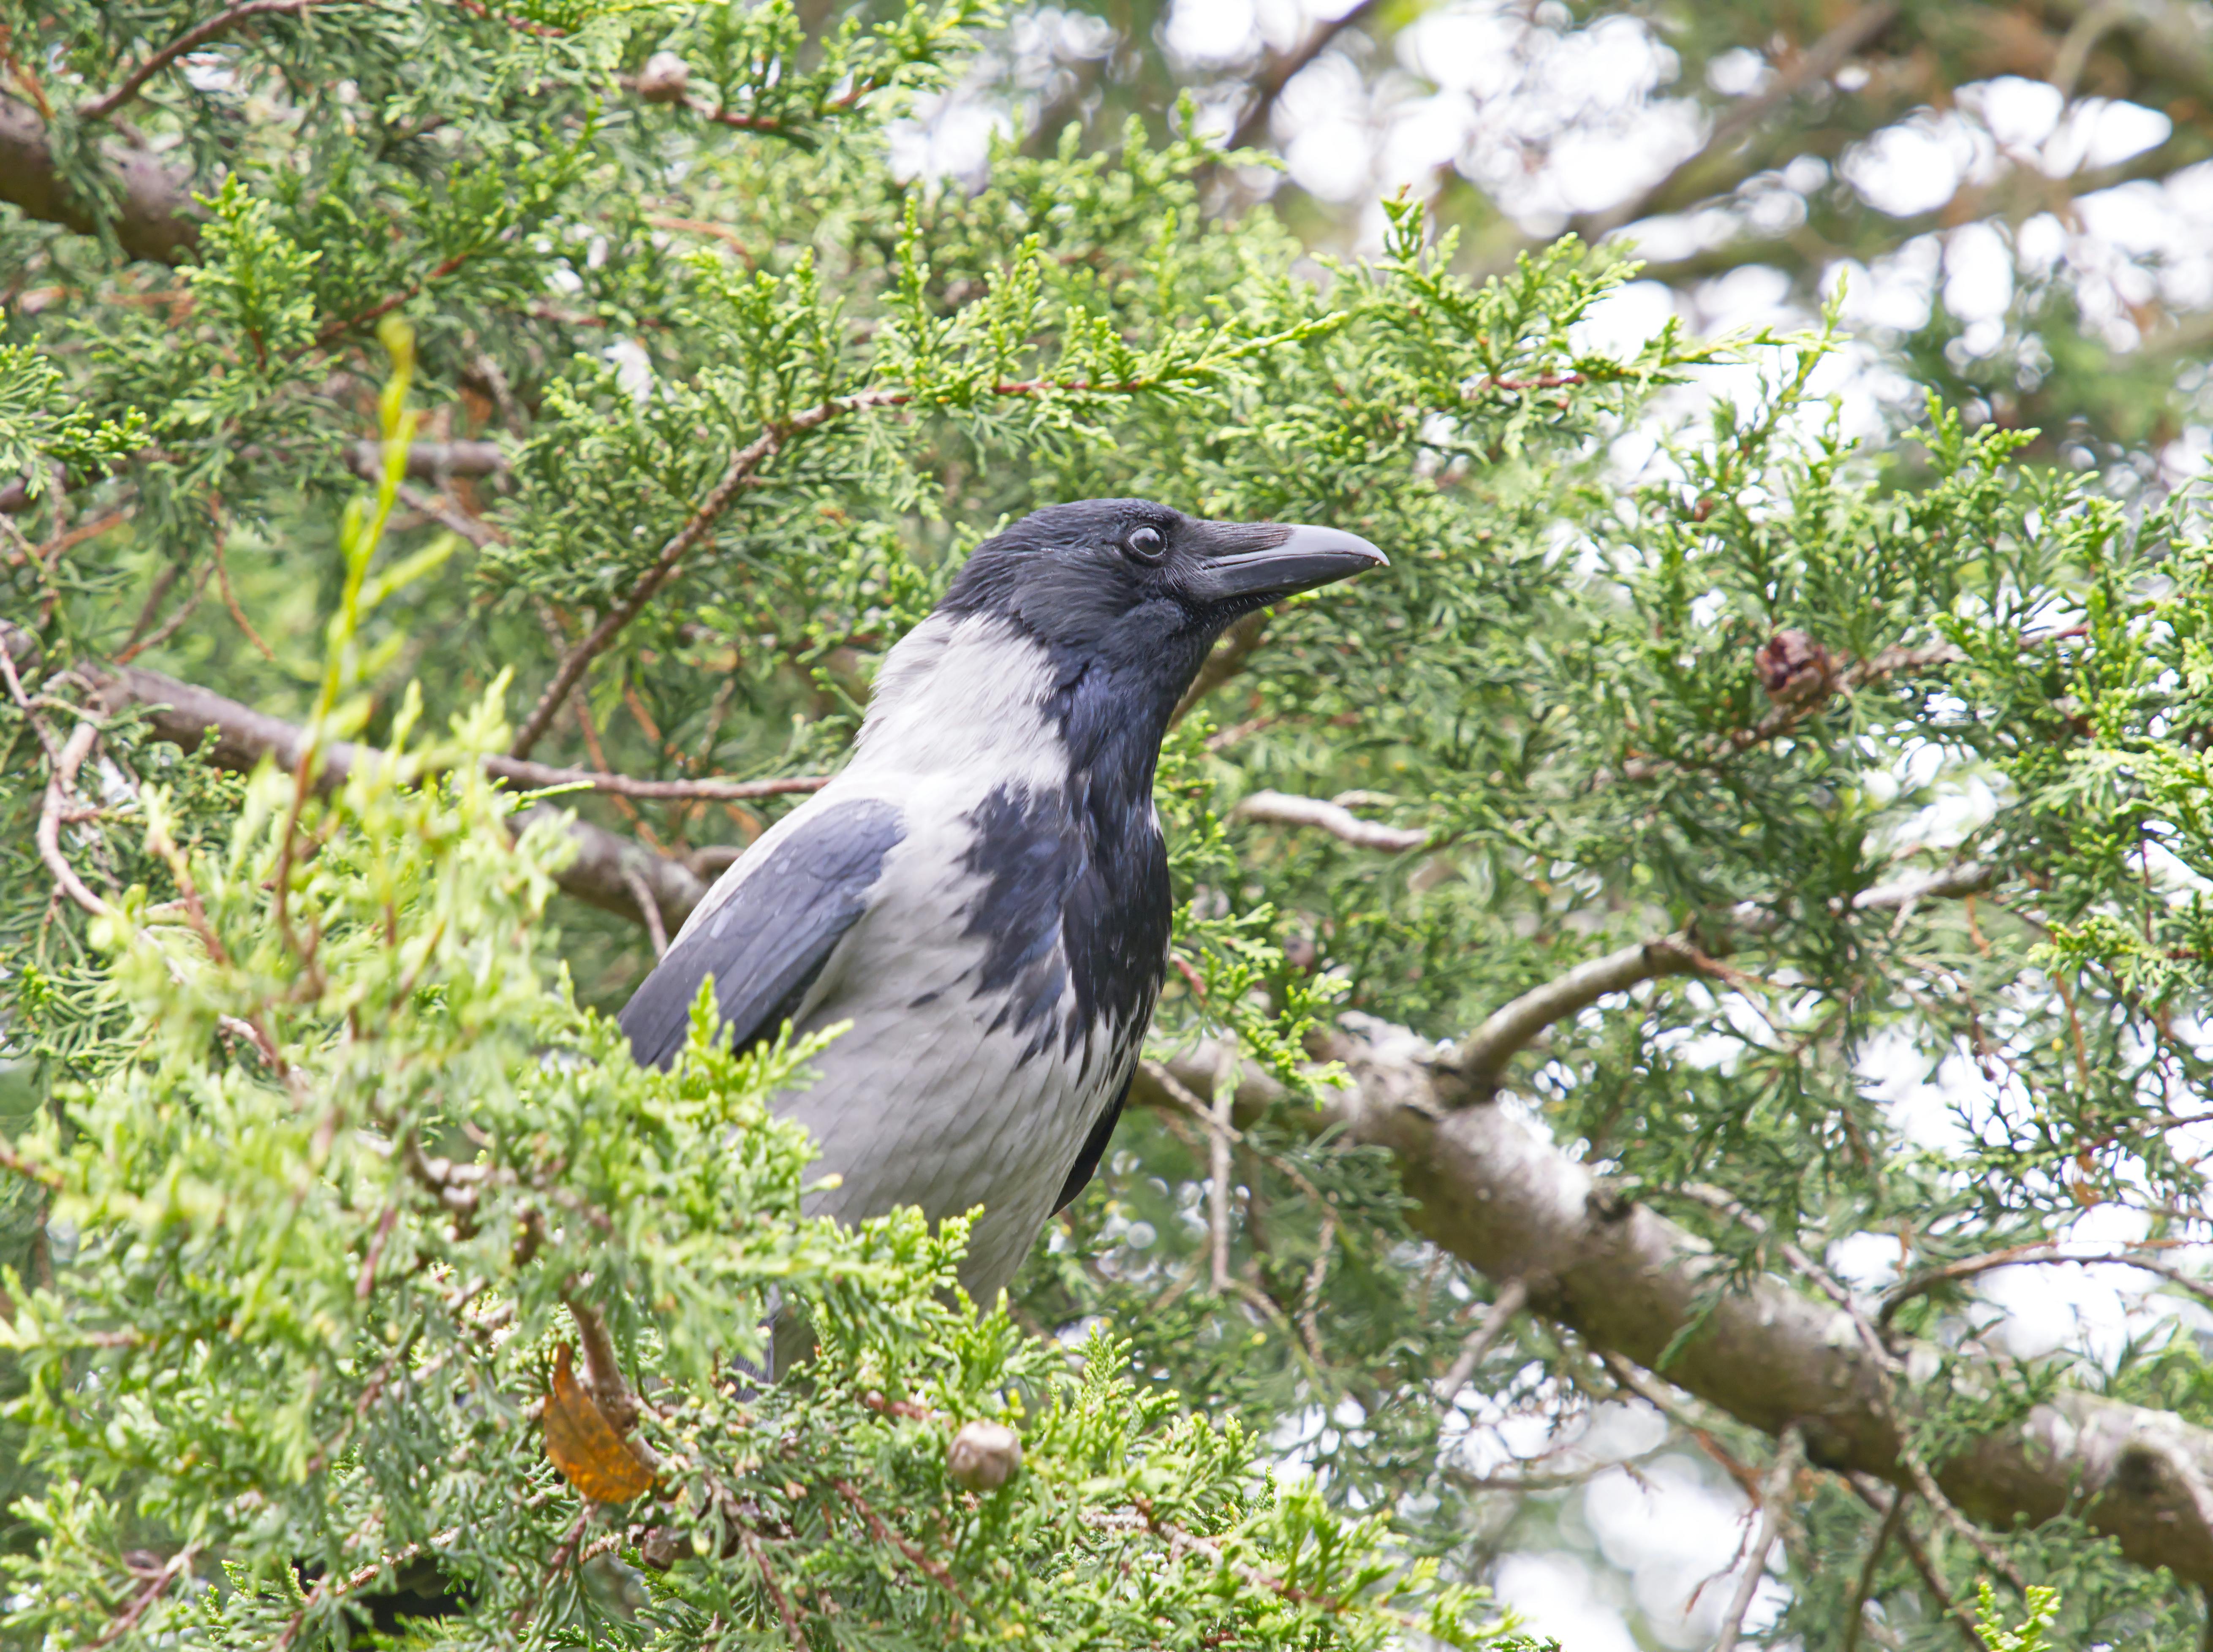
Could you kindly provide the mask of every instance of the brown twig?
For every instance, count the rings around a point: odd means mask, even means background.
[[[734,453],[719,480],[625,594],[559,663],[554,676],[513,741],[510,755],[526,759],[591,663],[676,573],[686,555],[704,539],[757,472],[791,437],[851,411],[905,402],[905,393],[875,389],[829,400],[765,429],[758,437]]]
[[[847,1501],[867,1524],[878,1540],[898,1549],[909,1561],[965,1606],[968,1604],[955,1582],[949,1568],[902,1535],[892,1530],[850,1481],[839,1478],[831,1482],[834,1489]]]
[[[1448,1371],[1434,1388],[1439,1403],[1449,1406],[1515,1318],[1528,1302],[1528,1291],[1525,1281],[1513,1277],[1501,1283],[1480,1324],[1468,1336]]]
[[[783,1589],[780,1587],[759,1537],[749,1526],[740,1520],[737,1528],[740,1542],[759,1571],[764,1588],[770,1596],[794,1652],[809,1652],[803,1627]]]
[[[409,484],[402,483],[398,489],[399,498],[411,509],[434,520],[478,549],[506,543],[504,536],[488,523],[445,503],[442,499]]]
[[[1849,1606],[1841,1652],[1856,1652],[1863,1629],[1866,1608],[1870,1600],[1881,1560],[1903,1518],[1907,1499],[1902,1495],[1893,1494],[1870,1545]]]
[[[548,39],[564,38],[568,31],[556,26],[517,18],[495,9],[483,0],[454,0],[460,9],[481,19],[499,22],[515,31]]]
[[[418,279],[351,317],[332,320],[318,332],[312,344],[317,349],[364,325],[375,320],[411,301],[434,283],[459,270],[478,256],[482,248],[471,248],[447,258]]]
[[[1681,189],[1742,140],[1772,112],[1808,86],[1832,76],[1850,58],[1880,35],[1899,16],[1899,0],[1873,0],[1850,13],[1777,72],[1760,92],[1738,103],[1719,120],[1700,149],[1638,194],[1613,208],[1585,216],[1573,226],[1586,241],[1595,241],[1613,230],[1641,219],[1672,202]]]
[[[1487,1100],[1500,1086],[1508,1062],[1549,1027],[1606,996],[1645,981],[1673,975],[1701,972],[1703,955],[1681,936],[1668,936],[1636,943],[1579,966],[1518,997],[1492,1014],[1439,1063],[1440,1069],[1455,1076],[1472,1100]]]
[[[2026,1579],[2015,1565],[1969,1521],[1937,1485],[1931,1472],[1916,1451],[1904,1450],[1899,1458],[1919,1495],[1952,1529],[1975,1550],[1985,1564],[2011,1584],[2016,1593],[2026,1594]]]
[[[1191,710],[1217,688],[1241,673],[1265,640],[1272,611],[1264,608],[1242,617],[1233,624],[1203,662],[1199,673],[1171,713],[1170,727],[1176,726]]]
[[[609,1423],[620,1435],[631,1432],[642,1411],[641,1404],[622,1375],[619,1356],[604,1315],[573,1291],[564,1294],[564,1301],[576,1326],[583,1362],[582,1382]],[[638,1448],[643,1442],[632,1441],[632,1448]]]
[[[1911,1524],[1901,1514],[1894,1532],[1925,1588],[1960,1635],[1971,1652],[1988,1652],[1976,1628],[1976,1622],[1947,1588]],[[1911,1494],[1884,1486],[1868,1475],[1852,1472],[1844,1478],[1862,1500],[1887,1515],[1894,1509],[1902,1509]]]
[[[186,599],[165,621],[154,631],[139,635],[117,655],[115,663],[124,666],[145,650],[161,646],[180,628],[197,605],[215,568],[211,559],[202,565]],[[143,625],[155,600],[164,588],[157,576],[155,593],[149,594],[148,609],[141,613],[139,624]]]
[[[1761,1517],[1759,1532],[1745,1559],[1745,1572],[1727,1609],[1714,1645],[1714,1652],[1734,1652],[1747,1613],[1765,1570],[1766,1559],[1785,1524],[1787,1503],[1803,1455],[1804,1442],[1801,1429],[1794,1423],[1784,1429],[1772,1467],[1762,1485],[1760,1498]]]
[[[150,78],[180,57],[223,34],[244,19],[258,15],[302,11],[318,0],[244,0],[192,27],[150,56],[107,94],[80,106],[76,114],[86,123],[103,119],[135,97]]]
[[[2156,1275],[2180,1286],[2210,1305],[2213,1305],[2213,1288],[2164,1264],[2125,1253],[2087,1256],[2043,1254],[2065,1241],[2048,1241],[2009,1247],[1917,1273],[1892,1288],[1884,1296],[1876,1314],[1877,1324],[1887,1326],[1900,1307],[1942,1284],[1966,1279],[2007,1266],[2064,1264],[2124,1265]],[[2187,1244],[2186,1240],[2145,1241],[2141,1248],[2161,1248]]]
[[[189,1574],[192,1563],[198,1551],[198,1544],[188,1544],[145,1582],[122,1612],[111,1620],[100,1637],[88,1643],[88,1652],[113,1644],[132,1631],[145,1612],[182,1576]]]
[[[1333,21],[1324,22],[1297,48],[1279,57],[1255,82],[1253,103],[1241,118],[1224,146],[1231,151],[1250,148],[1267,138],[1272,111],[1288,84],[1316,60],[1344,33],[1358,26],[1378,8],[1381,0],[1363,0]]]
[[[227,607],[234,621],[265,658],[273,663],[277,657],[274,651],[253,625],[244,612],[235,592],[228,570],[221,535],[219,530],[211,557],[220,588]]]
[[[625,862],[619,870],[626,886],[630,889],[647,930],[649,939],[656,960],[665,956],[670,943],[667,930],[642,870],[634,863]]]

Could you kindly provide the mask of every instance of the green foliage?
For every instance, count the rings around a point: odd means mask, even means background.
[[[1485,1644],[1506,1632],[1470,1589],[1501,1551],[1574,1539],[1578,1491],[1497,1458],[1500,1424],[1527,1418],[1565,1438],[1630,1391],[1569,1331],[1527,1316],[1485,1327],[1499,1285],[1434,1246],[1391,1158],[1314,1131],[1350,1027],[1417,1052],[1605,952],[1677,935],[1706,961],[1560,1020],[1506,1075],[1506,1104],[1726,1258],[1714,1289],[1876,1238],[1917,1284],[1863,1310],[1944,1351],[1897,1377],[1902,1436],[1932,1469],[2040,1399],[2083,1387],[2213,1421],[2198,1339],[2165,1320],[2114,1359],[1993,1360],[1961,1263],[2123,1216],[2152,1242],[2197,1231],[2213,880],[2213,581],[2193,501],[2123,504],[1938,402],[1895,441],[1855,442],[1817,389],[1836,334],[1594,350],[1587,324],[1635,268],[1570,238],[1475,281],[1454,237],[1402,198],[1372,261],[1317,261],[1267,210],[1212,216],[1217,156],[1137,122],[1110,147],[999,151],[976,190],[894,175],[891,125],[965,73],[980,9],[903,7],[809,34],[801,8],[562,4],[333,5],[268,14],[144,84],[131,119],[222,179],[180,272],[43,223],[0,224],[0,263],[51,273],[64,300],[7,309],[0,459],[34,485],[0,577],[14,684],[0,710],[0,1104],[19,1164],[2,1204],[15,1643],[339,1644],[424,1560],[466,1609],[417,1639],[778,1646]],[[1215,1089],[1135,1114],[1003,1305],[948,1300],[961,1234],[893,1215],[856,1234],[803,1219],[808,1148],[772,1109],[817,1045],[722,1053],[705,1018],[674,1072],[637,1071],[604,1017],[651,960],[646,936],[584,901],[562,809],[694,872],[724,865],[787,796],[521,796],[482,768],[594,626],[629,613],[533,747],[540,760],[667,782],[818,774],[844,751],[877,663],[995,527],[1052,501],[1137,493],[1216,516],[1332,521],[1383,545],[1393,567],[1242,627],[1160,770],[1179,912],[1153,1058],[1216,1041]],[[1917,1505],[1883,1548],[1862,1488],[1813,1470],[1785,1538],[1794,1600],[1774,1635],[1832,1649],[1864,1591],[1912,1652],[1957,1636],[1926,1578],[1959,1599],[1989,1562]],[[2154,1652],[2200,1632],[2200,1609],[2069,1516],[1990,1539],[2056,1602],[2013,1635]],[[591,1508],[544,1455],[542,1405],[564,1342],[659,1468],[657,1488],[620,1511]],[[64,5],[11,21],[18,59],[103,86],[198,20],[181,7]],[[307,728],[277,765],[202,747],[102,686],[124,655]],[[1416,845],[1387,851],[1240,809],[1262,789],[1332,799]],[[1878,1081],[1941,1063],[1963,1127],[1939,1149],[1903,1130]],[[1020,1429],[1024,1468],[990,1492],[948,1478],[952,1434],[978,1418]],[[771,1293],[814,1326],[820,1360],[775,1386],[746,1375]],[[1973,899],[1866,900],[1896,879],[1972,859],[1990,874]],[[1246,1076],[1283,1087],[1218,1143],[1206,1114]],[[689,65],[686,101],[634,95],[658,52]],[[1752,1430],[1700,1416],[1700,1443],[1743,1470]]]
[[[2003,1626],[1990,1585],[1986,1581],[1978,1582],[1976,1632],[1990,1652],[2051,1652],[2051,1644],[2043,1633],[2056,1622],[2058,1597],[2056,1590],[2033,1587],[2027,1592],[2027,1616],[2019,1626],[2010,1631]]]
[[[55,466],[91,472],[106,468],[136,451],[146,439],[148,426],[144,414],[126,406],[111,418],[76,401],[65,388],[65,375],[57,364],[29,345],[0,345],[0,470],[23,475],[26,493],[34,499],[52,488]]]

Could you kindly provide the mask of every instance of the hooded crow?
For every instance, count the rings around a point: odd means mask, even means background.
[[[723,1030],[740,1050],[791,1022],[798,1032],[850,1021],[815,1061],[816,1082],[775,1104],[808,1128],[836,1184],[809,1195],[808,1211],[854,1222],[913,1204],[934,1222],[980,1206],[960,1277],[972,1301],[992,1304],[1049,1217],[1080,1193],[1100,1163],[1126,1095],[1167,962],[1172,917],[1167,856],[1152,795],[1158,752],[1174,708],[1224,628],[1260,606],[1387,562],[1364,539],[1323,527],[1202,521],[1149,501],[1122,498],[1046,508],[976,549],[936,610],[887,656],[848,765],[821,791],[761,837],[715,884],[619,1018],[639,1062],[665,1065],[684,1044],[692,1003],[710,977]]]

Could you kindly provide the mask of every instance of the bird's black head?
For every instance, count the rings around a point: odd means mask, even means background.
[[[1382,552],[1356,535],[1326,527],[1270,522],[1239,523],[1199,520],[1145,499],[1113,499],[1060,505],[1039,510],[978,548],[954,580],[939,611],[952,616],[989,615],[1003,619],[1046,649],[1064,676],[1112,679],[1126,709],[1156,710],[1161,720],[1192,682],[1213,642],[1237,618],[1272,601],[1387,563]]]

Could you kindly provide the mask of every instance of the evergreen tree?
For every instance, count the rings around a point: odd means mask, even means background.
[[[896,174],[891,123],[956,73],[993,19],[964,3],[808,31],[792,7],[253,0],[223,11],[77,3],[9,16],[1,357],[1,898],[10,1636],[20,1644],[338,1645],[387,1631],[408,1588],[452,1609],[405,1632],[464,1643],[1295,1648],[1504,1644],[1515,1630],[1478,1590],[1498,1548],[1566,1519],[1578,1420],[1608,1401],[1653,1409],[1759,1501],[1722,1638],[1735,1640],[1765,1562],[1789,1585],[1776,1644],[2190,1644],[2213,1576],[2213,1386],[2186,1306],[2200,1300],[2213,828],[2204,814],[2213,579],[2191,501],[2121,501],[1940,397],[1894,444],[1856,446],[1808,387],[1834,332],[1594,351],[1578,325],[1633,270],[1570,238],[1479,281],[1432,214],[1398,199],[1380,258],[1319,265],[1268,210],[1208,211],[1219,153],[1161,130],[1001,148],[973,192]],[[877,663],[983,536],[1041,503],[1129,493],[1221,516],[1331,521],[1390,551],[1391,572],[1254,617],[1222,641],[1172,732],[1158,789],[1179,894],[1174,982],[1109,1162],[1000,1304],[948,1300],[960,1234],[896,1215],[850,1232],[801,1218],[808,1147],[766,1104],[807,1077],[808,1044],[723,1054],[705,1011],[674,1072],[637,1070],[607,1019],[719,869],[839,759]],[[2008,1358],[1973,1295],[1986,1271],[2054,1264],[2090,1245],[2173,1294],[2118,1360]],[[1903,1137],[1875,1079],[1915,1053],[1953,1075],[1963,1115],[1942,1150]],[[1614,442],[1726,363],[1743,384],[1625,485]],[[809,1306],[821,1355],[790,1381],[746,1381],[769,1295]],[[1486,1467],[1466,1447],[1504,1416],[1550,1424],[1557,1457]],[[1839,1245],[1894,1240],[1892,1282],[1840,1277]]]

